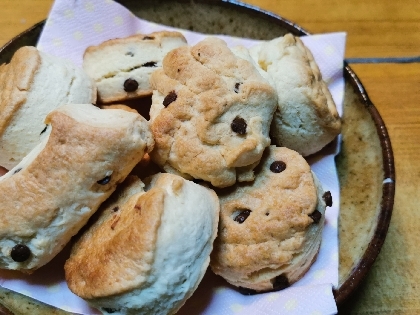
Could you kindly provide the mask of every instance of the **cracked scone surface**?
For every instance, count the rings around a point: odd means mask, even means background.
[[[259,73],[255,66],[249,61],[235,55],[221,39],[209,37],[192,47],[183,47],[173,50],[164,58],[163,68],[155,71],[150,78],[153,89],[152,104],[150,112],[152,130],[156,143],[155,148],[151,154],[153,161],[162,167],[165,171],[178,174],[187,178],[194,178],[206,180],[216,187],[224,187],[232,185],[237,181],[253,181],[253,169],[259,161],[265,148],[270,144],[269,129],[277,99],[274,89],[270,85]]]
[[[211,258],[211,268],[216,274],[220,275],[233,285],[258,291],[279,290],[300,279],[314,261],[320,246],[324,219],[325,203],[322,197],[323,191],[321,187],[304,158],[296,152],[283,147],[270,146],[264,154],[263,158],[257,168],[255,181],[251,183],[239,183],[234,186],[217,191],[221,205],[219,232]]]
[[[73,247],[71,255],[65,265],[66,279],[70,289],[106,314],[174,314],[194,292],[208,267],[219,220],[219,201],[214,191],[172,174],[160,173],[148,179],[144,190],[141,181],[133,177],[128,179],[114,196],[99,211],[100,216]]]
[[[0,268],[30,272],[49,262],[81,228],[104,200],[108,198],[118,185],[141,159],[144,154],[153,148],[153,139],[147,121],[138,114],[116,109],[102,110],[90,104],[74,104],[61,106],[48,115],[45,122],[51,126],[45,133],[43,141],[36,147],[12,170],[0,178],[0,212],[2,219],[0,223]]]
[[[162,60],[167,53],[173,49],[187,44],[185,39],[180,32],[161,31],[148,34],[138,34],[128,37],[109,40],[102,43],[96,46],[91,46],[86,49],[83,59],[83,67],[90,77],[92,77],[96,83],[98,88],[98,102],[103,103],[109,103],[147,96],[151,96],[152,92],[149,81],[151,73],[162,66]]]
[[[270,41],[266,42],[251,48],[251,55],[260,66],[264,70],[270,75],[278,96],[278,105],[272,123],[270,134],[277,145],[287,147],[298,152],[304,156],[316,153],[335,138],[341,131],[341,121],[334,102],[326,83],[322,78],[321,73],[310,51],[298,37],[288,34]]]
[[[37,50],[35,47],[25,46],[16,51],[9,64],[0,65],[0,165],[8,169],[14,168],[40,141],[41,134],[45,127],[44,120],[48,113],[59,106],[66,104],[88,104],[96,102],[96,87],[94,83],[83,70],[78,68],[67,62]]]

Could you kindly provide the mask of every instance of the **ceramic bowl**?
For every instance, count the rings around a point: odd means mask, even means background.
[[[387,232],[392,212],[395,187],[395,175],[393,155],[390,140],[384,123],[375,107],[370,100],[362,84],[352,69],[344,64],[345,88],[341,152],[336,158],[340,185],[339,248],[339,284],[334,293],[339,306],[355,291],[371,267],[379,253]],[[183,1],[149,1],[122,0],[118,1],[143,19],[167,25],[210,34],[222,34],[259,39],[271,39],[285,34],[289,32],[299,36],[311,34],[299,26],[281,17],[252,6],[231,0]],[[18,48],[25,45],[35,45],[45,22],[41,22],[16,37],[0,49],[0,63],[7,62]],[[0,288],[0,302],[15,310],[35,310],[41,314],[53,312],[51,308],[21,295]],[[8,314],[5,308],[2,313]]]

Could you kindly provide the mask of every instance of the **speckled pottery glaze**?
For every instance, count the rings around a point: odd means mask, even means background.
[[[341,152],[336,159],[340,183],[339,252],[339,284],[335,291],[336,300],[339,306],[357,289],[378,255],[384,241],[391,217],[395,188],[395,173],[393,155],[390,141],[385,125],[358,78],[349,66],[345,64],[344,73],[346,81],[344,102]],[[120,0],[119,2],[141,18],[158,23],[210,34],[221,34],[258,39],[271,39],[285,34],[289,32],[299,36],[310,34],[306,30],[283,18],[240,2],[215,0],[199,1],[152,1]],[[69,314],[0,287],[0,310],[0,314]],[[13,54],[20,46],[35,45],[45,22],[41,22],[13,39],[0,49],[0,64],[9,61]]]

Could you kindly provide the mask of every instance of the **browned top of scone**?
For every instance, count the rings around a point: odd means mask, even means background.
[[[212,256],[211,266],[215,272],[224,276],[234,282],[258,276],[259,271],[275,270],[290,263],[294,255],[300,252],[305,239],[305,231],[314,221],[308,215],[312,213],[317,205],[317,192],[309,165],[298,153],[289,149],[271,146],[266,150],[260,164],[256,170],[256,178],[254,182],[249,184],[237,184],[231,188],[220,191],[218,195],[221,203],[221,214],[219,228],[219,233]]]
[[[58,215],[61,210],[73,206],[95,208],[101,200],[98,196],[105,195],[104,192],[113,191],[116,186],[135,164],[133,157],[136,153],[142,154],[144,150],[149,151],[153,146],[153,141],[146,121],[140,115],[107,112],[105,117],[112,117],[110,125],[100,126],[103,122],[94,122],[99,117],[106,118],[98,114],[101,110],[91,105],[72,105],[62,107],[50,113],[46,118],[45,123],[52,125],[51,133],[45,146],[32,162],[9,177],[0,181],[0,196],[1,202],[0,211],[2,218],[0,222],[0,237],[33,237],[39,229],[47,227]],[[92,113],[79,110],[85,106],[95,109]],[[99,182],[109,176],[104,185]],[[81,190],[84,194],[73,195]],[[72,115],[68,115],[68,111],[73,111]],[[83,121],[78,120],[77,113]],[[76,199],[80,204],[74,204]],[[122,117],[120,121],[117,117]]]
[[[218,198],[214,192],[173,174],[161,173],[146,180],[146,192],[142,192],[142,183],[137,179],[128,178],[112,197],[100,209],[99,216],[73,247],[71,255],[65,265],[65,275],[69,288],[76,294],[94,303],[94,299],[121,297],[125,293],[145,289],[148,296],[152,295],[161,296],[161,300],[157,302],[144,301],[145,305],[150,303],[162,308],[167,298],[177,294],[182,300],[191,295],[207,268],[214,238],[216,237],[219,208]],[[183,266],[188,265],[184,268],[172,268],[177,263]],[[182,289],[178,290],[172,286],[182,286]]]
[[[2,134],[12,118],[15,112],[19,110],[20,106],[25,103],[28,91],[33,81],[34,76],[41,64],[41,58],[39,52],[35,47],[25,46],[16,51],[9,64],[4,64],[0,66],[0,134]]]
[[[132,195],[128,194],[122,196],[117,193],[132,185],[134,190],[139,184],[138,180],[129,179],[130,182],[124,184],[106,205],[100,209],[100,214],[93,226],[88,229],[74,246],[70,257],[65,264],[66,279],[69,287],[74,293],[83,298],[89,299],[121,293],[131,289],[140,287],[146,281],[153,262],[157,233],[159,227],[164,206],[164,193],[163,189],[156,187],[147,192],[137,192]]]
[[[260,75],[252,63],[235,55],[221,39],[208,38],[192,47],[182,47],[169,52],[163,61],[163,69],[156,70],[152,75],[151,82],[154,91],[151,113],[151,127],[157,144],[151,156],[157,164],[171,168],[178,172],[209,181],[215,186],[222,187],[232,185],[236,180],[237,168],[246,167],[259,161],[263,150],[269,143],[268,130],[277,100],[274,90]]]
[[[119,45],[132,42],[137,43],[140,41],[159,43],[161,42],[162,38],[167,37],[177,37],[181,39],[185,40],[184,36],[180,32],[174,31],[160,31],[147,34],[137,34],[130,36],[122,38],[117,38],[108,40],[98,45],[94,46],[89,46],[85,51],[85,55],[93,52],[100,51],[105,47],[119,46]]]

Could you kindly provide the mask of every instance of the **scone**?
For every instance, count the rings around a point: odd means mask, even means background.
[[[39,51],[34,47],[28,47],[18,49],[9,64],[0,65],[0,165],[8,169],[12,168],[39,143],[41,134],[45,128],[44,119],[49,112],[61,105],[68,104],[87,104],[96,102],[96,86],[83,70],[76,67],[65,61]]]
[[[98,308],[105,314],[174,314],[194,292],[204,275],[210,260],[210,255],[217,232],[219,213],[219,203],[216,194],[211,190],[175,175],[162,173],[153,176],[145,187],[146,192],[142,192],[142,182],[129,177],[125,187],[100,209],[100,215],[96,222],[83,234],[78,242],[73,246],[71,254],[65,265],[65,275],[70,290],[86,300],[93,306]]]
[[[282,147],[270,146],[264,154],[262,161],[256,170],[256,180],[250,184],[238,184],[217,192],[221,203],[221,211],[219,227],[219,232],[211,258],[211,267],[214,272],[224,278],[230,283],[241,288],[245,288],[261,292],[280,290],[299,280],[307,271],[316,257],[320,246],[323,227],[326,202],[331,203],[329,192],[325,193],[304,158],[295,151]]]
[[[100,108],[103,109],[119,109],[124,110],[135,113],[139,113],[136,110],[126,105],[122,104],[112,104],[110,105],[101,105]]]
[[[152,33],[147,35],[139,34],[124,38],[108,40],[97,46],[91,46],[86,49],[83,59],[83,67],[90,77],[96,82],[98,89],[98,103],[104,103],[117,102],[140,97],[149,96],[153,93],[149,82],[150,75],[153,71],[161,67],[163,57],[171,50],[178,47],[186,45],[186,41],[182,34],[178,32],[163,31]]]
[[[103,201],[109,197],[118,184],[122,182],[132,169],[141,159],[144,153],[152,149],[153,141],[147,121],[139,115],[122,110],[102,110],[90,104],[75,104],[61,106],[46,116],[45,123],[51,126],[44,134],[44,139],[14,168],[0,178],[0,250],[0,268],[30,272],[48,263],[80,229]]]
[[[271,76],[278,96],[278,106],[273,119],[270,134],[275,144],[289,148],[296,151],[305,156],[318,152],[338,135],[341,129],[341,122],[334,102],[326,84],[323,80],[319,69],[310,51],[299,38],[287,33],[284,37],[280,37],[251,48],[251,54],[260,66],[264,70]]]
[[[273,88],[259,73],[255,66],[249,61],[234,54],[221,39],[209,37],[192,47],[181,47],[168,53],[163,62],[163,68],[155,71],[151,77],[151,84],[154,90],[150,112],[151,127],[156,143],[155,148],[151,154],[152,160],[166,171],[190,178],[202,179],[217,187],[226,187],[232,185],[237,181],[253,181],[253,169],[258,163],[264,150],[270,143],[269,128],[277,102],[277,97]]]

